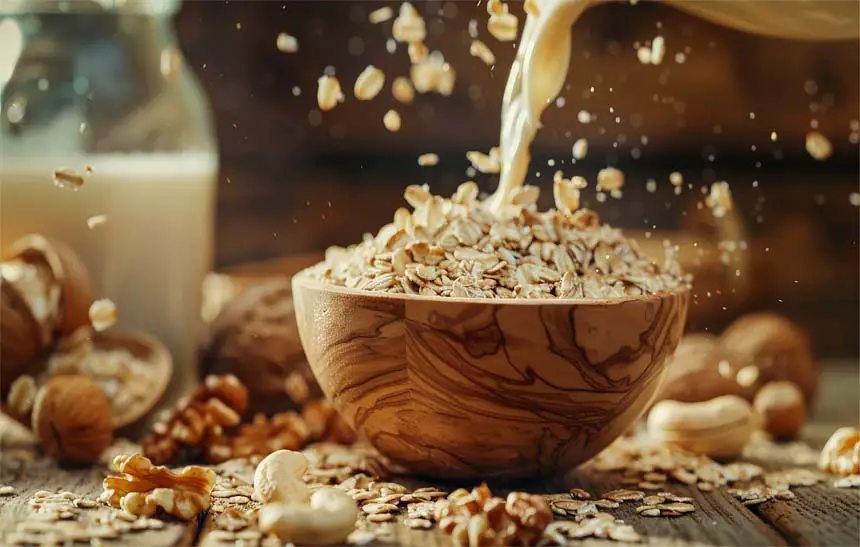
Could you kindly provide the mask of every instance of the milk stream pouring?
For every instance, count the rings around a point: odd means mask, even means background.
[[[597,2],[593,0],[536,0],[536,14],[528,14],[516,56],[509,75],[503,99],[500,144],[502,155],[501,178],[499,188],[492,198],[491,207],[499,212],[508,204],[525,180],[529,161],[529,148],[540,126],[540,115],[548,104],[555,100],[565,82],[571,58],[571,29],[584,11]],[[812,40],[841,40],[860,38],[860,3],[853,1],[787,0],[770,1],[759,0],[666,0],[673,6],[713,22],[746,32],[789,39]]]

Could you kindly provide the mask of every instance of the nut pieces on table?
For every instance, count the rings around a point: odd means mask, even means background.
[[[438,505],[434,515],[440,529],[447,534],[459,545],[504,544],[515,543],[525,545],[531,545],[541,538],[544,530],[554,517],[546,501],[540,496],[518,492],[511,492],[506,500],[494,496],[485,484],[468,491],[462,488],[452,492],[444,503]]]
[[[716,459],[732,459],[740,454],[758,424],[758,419],[752,407],[745,399],[732,395],[725,395],[705,402],[695,403],[686,403],[664,400],[653,407],[647,419],[647,430],[652,439],[671,444],[692,452],[704,454]]]
[[[839,475],[847,476],[860,474],[860,431],[852,427],[843,427],[834,432],[825,445],[820,455],[819,466],[822,470]]]
[[[210,494],[215,484],[217,475],[212,469],[195,466],[188,466],[176,474],[162,466],[155,466],[146,458],[138,454],[117,456],[113,463],[114,468],[123,475],[112,475],[104,479],[103,484],[104,491],[100,499],[112,506],[121,508],[133,515],[152,516],[160,510],[183,520],[190,520],[209,507],[211,501]]]
[[[356,502],[340,488],[324,487],[312,493],[308,504],[291,504],[276,502],[264,505],[259,511],[258,523],[262,532],[276,534],[281,540],[301,545],[343,545],[350,533],[354,531],[358,511]]]
[[[156,464],[164,464],[196,450],[200,452],[208,463],[219,463],[230,459],[253,456],[264,456],[280,449],[299,450],[311,442],[328,440],[342,444],[350,444],[356,440],[354,434],[330,404],[323,400],[308,401],[301,410],[301,414],[290,411],[267,417],[261,414],[256,415],[251,423],[239,425],[248,404],[248,390],[234,375],[209,375],[192,393],[180,401],[174,410],[154,425],[151,434],[142,442],[144,454]]]
[[[254,499],[266,504],[259,511],[259,524],[261,531],[275,534],[282,540],[304,545],[328,545],[343,544],[350,533],[354,531],[358,510],[355,500],[342,489],[325,487],[317,490],[312,494],[302,478],[308,468],[308,460],[302,453],[286,450],[279,450],[270,454],[259,463],[254,473]]]
[[[356,439],[355,434],[335,410],[331,404],[324,400],[317,400],[306,403],[299,414],[293,411],[283,412],[270,417],[259,414],[255,415],[251,423],[241,425],[234,433],[216,436],[205,446],[205,458],[208,463],[218,463],[235,458],[254,456],[264,456],[279,449],[300,450],[312,442],[327,441],[345,445],[352,444]]]
[[[144,454],[156,464],[166,463],[174,459],[183,448],[204,447],[214,439],[221,436],[224,428],[238,426],[248,403],[248,393],[243,384],[233,375],[220,376],[210,375],[192,393],[181,400],[172,412],[153,426],[151,434],[142,442]]]
[[[255,415],[251,423],[241,425],[235,433],[215,436],[204,447],[206,461],[210,463],[220,463],[231,459],[252,456],[261,456],[280,449],[299,450],[309,442],[310,432],[306,424],[298,413],[290,411],[275,415],[270,418],[261,414]]]
[[[254,476],[254,499],[262,503],[278,502],[303,504],[308,503],[310,496],[310,491],[302,479],[308,468],[308,460],[303,454],[289,450],[277,450],[264,458],[257,466]]]

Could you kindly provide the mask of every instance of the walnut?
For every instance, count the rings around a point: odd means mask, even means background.
[[[233,375],[220,376],[210,375],[189,395],[181,400],[168,416],[154,425],[151,433],[142,443],[145,455],[156,463],[165,463],[177,457],[182,449],[205,446],[213,439],[222,436],[224,428],[237,426],[248,405],[248,393],[243,384]]]
[[[328,401],[321,399],[306,404],[302,409],[302,416],[310,430],[310,436],[314,441],[322,440],[334,442],[340,444],[351,444],[356,441],[355,433]]]
[[[206,459],[211,463],[219,463],[228,459],[258,455],[265,455],[283,449],[299,451],[311,442],[322,441],[329,441],[341,444],[352,444],[355,440],[354,433],[329,403],[321,400],[309,402],[302,410],[301,415],[293,411],[283,412],[268,418],[262,414],[257,414],[251,423],[240,426],[235,435],[216,437],[206,448]]]
[[[296,409],[303,401],[291,401],[289,389],[295,387],[296,377],[290,378],[291,373],[297,373],[304,379],[309,390],[303,397],[318,398],[321,393],[304,356],[295,319],[289,278],[273,278],[247,287],[223,307],[210,326],[209,335],[202,352],[202,371],[207,374],[234,374],[246,385],[251,395],[252,412],[272,413]]]
[[[206,460],[211,463],[218,463],[231,459],[256,455],[267,455],[275,451],[283,449],[298,451],[304,447],[310,438],[310,431],[301,416],[295,412],[289,411],[284,413],[277,414],[269,418],[262,414],[257,414],[251,423],[242,425],[234,436],[223,436],[213,440],[206,448]]]
[[[843,427],[834,432],[823,448],[819,462],[819,468],[828,472],[845,476],[860,474],[860,431],[852,427]]]
[[[552,512],[543,497],[522,492],[511,492],[505,500],[493,496],[487,486],[483,484],[470,492],[463,489],[454,490],[446,500],[437,503],[434,516],[443,532],[448,534],[461,544],[476,545],[533,545],[542,537],[544,529],[553,519]]]
[[[45,451],[48,455],[61,461],[74,462],[89,462],[97,460],[102,451],[112,443],[113,433],[109,400],[98,384],[90,378],[82,375],[69,375],[52,378],[37,392],[32,413],[32,430],[44,444]]]
[[[720,344],[736,353],[746,365],[753,365],[758,368],[758,374],[753,387],[757,388],[769,382],[786,380],[792,382],[799,387],[808,403],[814,394],[818,383],[818,372],[814,362],[808,338],[800,328],[783,316],[771,313],[756,313],[743,316],[731,324],[720,337]]]
[[[552,512],[542,496],[520,492],[511,492],[507,498],[505,506],[506,511],[511,518],[513,518],[519,527],[534,530],[538,532],[536,537],[540,537],[540,533],[553,519]]]
[[[667,377],[659,394],[655,401],[670,400],[692,403],[706,401],[724,395],[736,395],[751,401],[755,393],[753,386],[743,386],[736,380],[737,374],[744,366],[744,362],[733,351],[721,344],[715,336],[701,333],[687,335],[682,338],[676,351],[668,364]]]
[[[164,466],[153,466],[150,460],[138,454],[117,456],[113,462],[113,468],[123,475],[114,475],[106,477],[103,482],[104,491],[99,499],[114,507],[120,508],[134,515],[151,516],[160,510],[183,520],[190,520],[209,508],[211,500],[210,495],[216,483],[217,475],[214,470],[197,466],[189,466],[174,474]]]

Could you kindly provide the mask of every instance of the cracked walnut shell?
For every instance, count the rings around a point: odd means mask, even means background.
[[[176,473],[162,466],[155,466],[146,458],[138,454],[117,456],[113,462],[113,467],[122,475],[112,475],[105,478],[103,482],[104,491],[100,498],[104,502],[138,516],[151,516],[160,510],[183,520],[190,520],[210,507],[211,499],[210,495],[215,485],[217,475],[214,470],[197,466],[189,466]]]
[[[49,268],[54,280],[60,287],[60,315],[57,319],[59,334],[66,336],[72,334],[80,327],[89,325],[89,309],[93,301],[88,271],[76,254],[70,247],[58,241],[34,234],[23,237],[12,244],[3,260],[15,260],[34,265],[45,265]]]
[[[11,283],[0,277],[0,398],[5,399],[8,391],[13,382],[20,376],[26,372],[27,367],[37,356],[42,347],[39,326],[24,299]]]
[[[61,461],[81,463],[96,461],[103,450],[111,444],[113,437],[113,427],[111,419],[110,402],[101,387],[91,378],[81,375],[61,375],[51,379],[37,392],[32,413],[32,430],[43,443],[46,453],[51,457]]]

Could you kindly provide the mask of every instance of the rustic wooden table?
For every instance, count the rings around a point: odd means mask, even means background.
[[[734,545],[860,545],[860,490],[833,488],[831,480],[820,484],[793,488],[797,498],[786,501],[777,500],[746,507],[721,488],[707,493],[678,484],[671,484],[666,489],[674,493],[692,497],[697,510],[690,514],[673,518],[648,518],[637,515],[632,504],[623,504],[611,513],[634,527],[648,544],[685,546]],[[0,544],[8,545],[15,526],[34,512],[27,503],[38,490],[69,491],[95,499],[100,494],[105,468],[61,469],[45,459],[21,460],[15,451],[6,448],[0,458],[0,484],[14,486],[15,495],[0,497]],[[817,449],[838,426],[860,423],[860,371],[855,363],[832,363],[824,367],[821,394],[818,398],[813,421],[807,425],[803,439]],[[226,545],[211,535],[217,513],[213,511],[188,524],[172,520],[161,530],[150,530],[122,536],[111,545],[207,545]],[[517,485],[516,488],[537,492],[560,492],[572,487],[578,487],[597,494],[622,487],[617,481],[576,471],[556,480]],[[395,524],[391,540],[397,545],[424,546],[447,545],[451,539],[436,531],[418,531]],[[753,461],[767,468],[776,469],[785,464],[769,457],[767,461]],[[607,540],[570,540],[574,543],[618,545]]]

